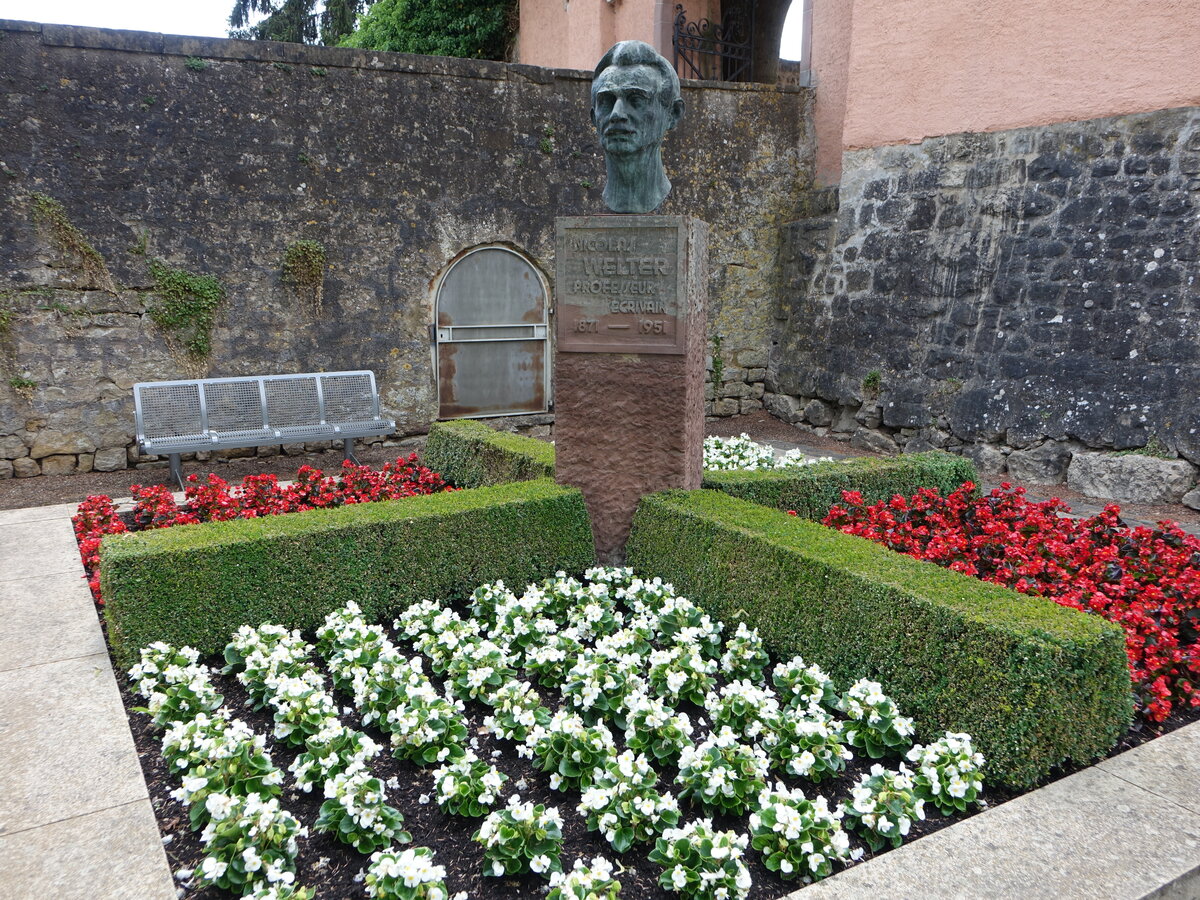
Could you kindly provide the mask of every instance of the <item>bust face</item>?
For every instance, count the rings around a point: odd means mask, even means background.
[[[672,123],[670,109],[659,99],[663,81],[657,70],[647,65],[609,66],[592,84],[592,119],[599,133],[603,149],[608,153],[629,154],[660,143]]]

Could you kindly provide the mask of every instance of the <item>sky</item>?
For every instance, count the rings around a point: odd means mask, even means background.
[[[197,36],[227,37],[227,20],[233,4],[230,0],[0,0],[0,19],[10,19],[122,29],[127,29]],[[785,25],[781,55],[784,59],[797,59],[800,55],[800,2],[795,2]]]

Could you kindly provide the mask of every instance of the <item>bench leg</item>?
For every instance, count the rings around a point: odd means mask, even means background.
[[[358,465],[358,461],[353,452],[354,438],[345,438],[343,441],[344,459],[352,462]]]
[[[177,484],[180,490],[184,490],[184,482],[182,474],[181,457],[178,453],[169,454],[170,472],[171,476]]]

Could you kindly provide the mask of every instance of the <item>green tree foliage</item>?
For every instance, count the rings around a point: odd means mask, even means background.
[[[279,41],[312,44],[334,44],[353,31],[356,18],[371,5],[374,0],[325,0],[321,12],[315,11],[319,0],[235,0],[229,20],[231,38]],[[250,24],[257,14],[266,14],[266,18],[254,24]]]
[[[490,59],[504,59],[516,25],[517,0],[378,0],[360,20],[356,30],[341,41],[341,46],[410,53]]]

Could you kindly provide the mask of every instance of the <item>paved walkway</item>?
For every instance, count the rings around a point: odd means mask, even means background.
[[[74,504],[0,512],[0,898],[19,900],[174,900],[176,893],[92,600],[85,584],[69,520]],[[1200,724],[1196,724],[925,838],[793,895],[799,900],[831,898],[1159,898],[1181,900],[1200,898]]]
[[[75,508],[69,505],[0,512],[0,897],[16,900],[157,900],[175,900],[175,889],[90,592],[85,584],[69,518]]]

